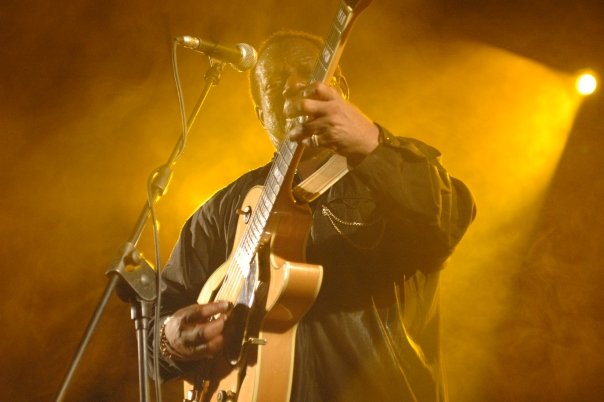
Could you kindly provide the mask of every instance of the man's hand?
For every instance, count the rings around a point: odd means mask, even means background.
[[[317,82],[308,86],[304,91],[300,91],[296,96],[286,99],[284,109],[287,118],[294,118],[300,116],[308,116],[308,120],[290,131],[288,135],[291,140],[298,141],[307,146],[318,146],[328,148],[348,158],[361,158],[373,151],[379,145],[379,128],[355,106],[343,99],[337,90],[323,83]]]
[[[183,361],[191,361],[214,356],[223,348],[223,330],[230,306],[229,302],[214,302],[206,304],[197,304],[188,306],[176,311],[165,323],[165,334],[167,342],[167,347],[174,360]]]

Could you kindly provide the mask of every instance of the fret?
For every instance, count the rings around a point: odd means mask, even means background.
[[[268,196],[268,194],[264,193],[260,200],[261,203],[262,201],[262,206],[267,212],[271,209],[272,205],[272,202],[267,198]]]
[[[282,146],[284,147],[281,147],[279,155],[275,161],[275,163],[289,165],[289,162],[291,162],[293,155],[287,146]]]
[[[276,196],[279,192],[281,185],[280,187],[280,183],[272,183],[272,190],[275,195],[275,198],[271,201],[275,202],[274,201],[276,198]]]
[[[247,242],[246,243],[244,258],[247,265],[251,261],[256,251],[256,246],[258,237],[259,236],[255,235],[249,237]]]
[[[265,209],[258,209],[257,212],[258,220],[257,218],[258,223],[264,225],[268,220],[269,215],[269,211]]]
[[[258,239],[259,239],[261,233],[262,233],[264,225],[259,222],[257,221],[259,220],[255,220],[251,223],[252,227],[252,232],[255,238]]]
[[[243,261],[248,259],[249,253],[247,249],[248,248],[247,243],[246,245],[242,245],[235,257],[235,260],[239,261]]]
[[[287,154],[288,158],[286,159],[285,155],[280,155],[280,157],[276,159],[276,164],[273,166],[281,171],[286,171],[291,161],[291,156]]]
[[[293,152],[290,149],[289,144],[283,144],[285,145],[281,147],[279,157],[280,157],[289,164],[289,160],[290,162],[293,156]],[[286,140],[290,142],[292,141]]]
[[[249,242],[248,239],[244,238],[243,238],[239,245],[239,246],[237,250],[236,255],[243,255],[245,256],[247,254],[247,250]]]
[[[287,173],[287,166],[283,165],[279,166],[275,165],[266,179],[268,184],[270,180],[271,184],[276,183],[280,185],[283,181],[283,176],[284,178],[286,171]]]
[[[274,169],[273,174],[274,177],[277,182],[281,183],[284,177],[284,173],[279,169]]]
[[[285,153],[283,154],[279,160],[279,166],[283,168],[279,169],[282,171],[286,171],[291,162],[291,161],[293,157],[293,152],[288,148],[290,147],[285,147],[284,151]]]
[[[250,261],[255,251],[255,241],[249,240],[251,241],[246,242],[245,250],[247,257],[248,261],[249,259]]]
[[[253,219],[249,222],[248,226],[249,230],[249,237],[251,237],[253,239],[256,235],[258,231],[258,229],[257,228],[259,223],[257,219]]]
[[[268,187],[269,189],[273,189],[274,187],[275,181],[271,174],[267,177],[267,181],[265,183],[265,188]],[[269,196],[271,195],[269,194],[268,194]]]
[[[333,54],[336,50],[338,46],[340,32],[336,30],[332,30],[329,35],[329,37],[327,41],[326,42],[325,46],[329,48],[330,52]]]
[[[335,22],[341,27],[344,27],[345,23],[346,23],[348,18],[348,14],[345,9],[341,6],[342,7],[338,10]]]
[[[254,250],[253,243],[250,239],[250,236],[247,236],[245,240],[242,244],[243,251],[244,251],[246,256],[249,258],[251,258],[251,256]]]
[[[262,200],[261,200],[264,206],[269,212],[272,207],[275,197],[276,196],[272,193],[272,189],[265,183]]]
[[[313,81],[322,81],[322,77],[324,77],[327,71],[326,70],[322,65],[320,62],[317,62],[314,69],[313,76]]]
[[[268,220],[269,214],[270,212],[268,208],[261,208],[259,212],[260,212],[261,216],[265,222]]]
[[[326,46],[323,50],[321,58],[321,63],[326,71],[331,61],[333,54],[331,50],[327,47]]]
[[[276,157],[271,168],[271,170],[275,169],[275,165],[276,167],[277,165],[285,162],[286,160],[284,156],[282,150],[283,150],[283,146],[280,151],[281,152],[278,152]]]
[[[248,235],[247,238],[243,240],[240,244],[240,247],[239,252],[237,255],[237,259],[240,260],[250,260],[252,253],[252,249],[253,241]]]
[[[297,143],[294,142],[289,140],[285,140],[284,142],[284,146],[282,148],[283,151],[281,157],[282,155],[283,160],[287,162],[288,163],[290,162],[293,156]],[[293,121],[294,125],[298,124],[299,123],[297,119]]]
[[[239,254],[235,256],[234,261],[239,270],[244,278],[247,278],[249,274],[249,264],[245,257]]]
[[[264,198],[265,198],[267,208],[273,207],[271,206],[276,198],[276,195],[273,190],[272,185],[271,187],[270,182],[266,182],[264,186],[264,190],[263,192],[265,196]]]
[[[274,164],[283,164],[288,166],[291,161],[295,149],[296,143],[292,141],[285,139],[278,152]],[[292,128],[297,124],[297,120],[290,120],[287,124],[287,128],[288,130]]]

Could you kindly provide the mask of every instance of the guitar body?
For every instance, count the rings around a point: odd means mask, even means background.
[[[208,378],[203,378],[202,388],[191,401],[238,401],[242,402],[269,401],[288,401],[291,389],[297,324],[313,303],[319,291],[322,278],[322,266],[290,261],[304,261],[307,235],[312,220],[308,206],[296,204],[292,197],[282,196],[276,201],[264,232],[268,242],[261,246],[253,262],[257,267],[258,276],[255,288],[255,305],[250,309],[243,308],[241,314],[237,313],[237,305],[229,318],[238,321],[233,327],[243,328],[242,335],[228,341],[225,347],[235,349],[235,358],[221,355],[213,359]],[[205,284],[198,298],[198,303],[207,303],[216,299],[234,257],[233,251],[227,260],[218,268]],[[239,245],[262,192],[262,187],[258,186],[249,191],[240,210],[247,211],[239,216],[234,245]],[[241,279],[236,285],[234,295],[246,284]],[[192,387],[190,383],[185,383],[185,396]]]

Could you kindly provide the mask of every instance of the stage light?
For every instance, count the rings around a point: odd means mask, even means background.
[[[582,70],[578,75],[575,84],[576,89],[578,93],[585,96],[590,95],[596,91],[598,85],[598,81],[596,75],[593,71],[589,70]]]

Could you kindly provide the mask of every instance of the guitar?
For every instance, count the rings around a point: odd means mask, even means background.
[[[240,209],[233,251],[226,261],[210,277],[199,294],[198,303],[207,303],[214,300],[224,300],[232,302],[234,306],[225,329],[225,343],[223,352],[200,370],[193,384],[185,382],[186,401],[205,402],[214,401],[267,402],[288,401],[292,384],[296,332],[299,321],[312,305],[318,294],[322,278],[322,266],[304,263],[307,237],[313,219],[307,203],[296,200],[292,191],[295,172],[305,147],[285,138],[279,149],[264,185],[252,188],[246,196]],[[360,12],[369,4],[371,0],[342,0],[312,75],[312,81],[327,82],[335,70],[353,23]],[[304,121],[299,119],[292,124],[300,124]]]

